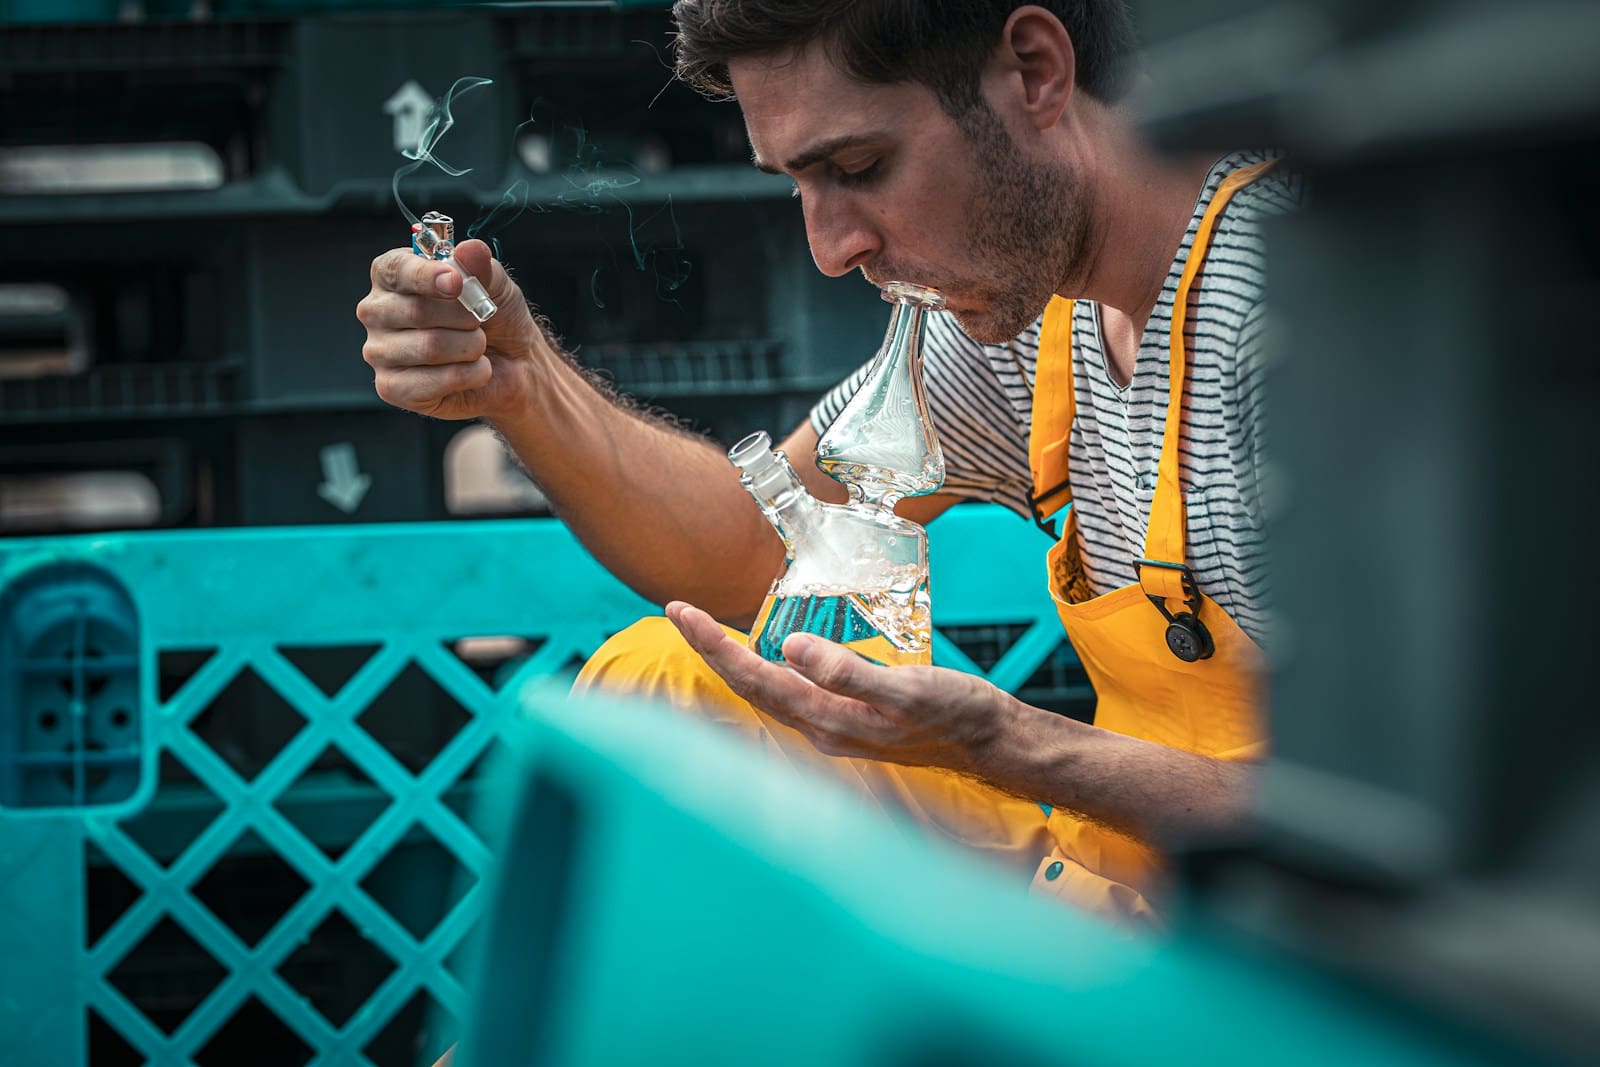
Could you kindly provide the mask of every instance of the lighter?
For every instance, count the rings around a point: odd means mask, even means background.
[[[485,322],[499,310],[480,282],[454,258],[454,226],[452,217],[431,211],[424,214],[420,222],[412,226],[412,249],[414,253],[449,263],[462,276],[463,288],[457,300],[480,322]]]

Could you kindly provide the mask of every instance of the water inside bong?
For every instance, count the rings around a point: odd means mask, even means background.
[[[792,585],[780,581],[766,599],[751,631],[750,647],[767,660],[783,663],[782,642],[791,633],[811,633],[839,644],[882,666],[931,663],[931,630],[928,583],[911,567],[907,584],[868,590],[847,590],[821,585]]]

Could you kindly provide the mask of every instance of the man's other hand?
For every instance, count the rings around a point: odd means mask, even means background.
[[[1021,707],[1013,698],[984,680],[962,672],[929,666],[879,666],[836,643],[810,634],[791,634],[781,647],[788,666],[767,661],[730,636],[705,612],[679,601],[667,605],[666,613],[688,642],[739,697],[802,734],[825,755],[868,758],[902,765],[940,767],[984,777],[986,755],[1008,715]]]

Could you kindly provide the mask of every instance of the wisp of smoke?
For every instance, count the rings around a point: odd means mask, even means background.
[[[641,183],[641,177],[634,165],[607,160],[580,122],[558,118],[546,100],[536,100],[527,119],[513,130],[513,145],[519,145],[526,134],[539,133],[554,141],[554,130],[572,138],[572,154],[562,176],[567,188],[545,201],[531,200],[528,181],[519,179],[506,190],[495,207],[460,231],[465,237],[486,240],[496,258],[500,258],[498,235],[525,214],[561,211],[599,213],[611,204],[623,209],[632,264],[639,272],[654,268],[658,296],[666,300],[690,278],[690,263],[680,253],[684,248],[670,195],[657,210],[639,219],[632,204],[618,192]],[[420,223],[417,216],[405,203],[400,191],[401,180],[429,163],[450,177],[462,177],[472,169],[454,167],[438,157],[437,146],[456,122],[451,110],[455,101],[472,90],[492,84],[491,79],[467,75],[458,79],[437,103],[416,147],[403,153],[411,161],[397,169],[392,182],[395,201],[412,226]],[[640,235],[647,226],[664,217],[671,239],[648,248],[641,244]],[[590,286],[596,306],[605,306],[595,286],[599,271]]]
[[[456,98],[478,88],[492,84],[492,79],[472,76],[465,76],[458,79],[440,101],[436,102],[429,122],[414,148],[404,150],[402,154],[413,162],[403,165],[395,171],[392,181],[392,190],[396,203],[411,225],[419,225],[420,219],[405,203],[400,193],[401,180],[429,163],[451,177],[459,177],[471,172],[469,168],[455,168],[438,158],[434,151],[439,142],[456,123],[451,109]]]

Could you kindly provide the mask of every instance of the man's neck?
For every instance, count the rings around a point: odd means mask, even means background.
[[[1137,146],[1130,136],[1111,146],[1095,173],[1097,213],[1090,261],[1080,295],[1119,312],[1141,327],[1156,304],[1193,215],[1194,205],[1215,158],[1210,156],[1157,157]]]
[[[1100,306],[1101,331],[1111,378],[1124,388],[1132,378],[1145,325],[1156,304],[1193,215],[1194,204],[1214,159],[1210,157],[1160,157],[1148,151],[1116,112],[1106,110],[1089,176],[1094,192],[1090,250],[1085,275],[1074,282],[1075,295],[1096,301]]]

